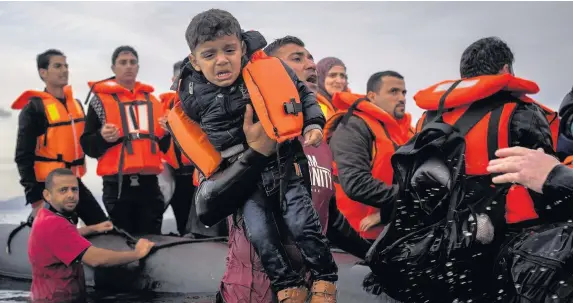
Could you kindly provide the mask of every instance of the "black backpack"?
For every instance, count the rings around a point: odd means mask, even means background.
[[[497,149],[497,127],[504,105],[515,98],[508,98],[502,93],[474,102],[453,126],[443,121],[444,106],[447,96],[461,81],[457,81],[442,95],[437,111],[428,111],[423,129],[397,150],[391,159],[394,171],[394,182],[400,186],[399,195],[388,218],[391,222],[385,235],[380,235],[367,253],[366,260],[372,271],[364,280],[363,285],[366,291],[376,294],[383,292],[395,299],[404,302],[451,302],[469,295],[478,290],[471,288],[469,281],[481,279],[479,271],[472,271],[471,265],[460,265],[465,260],[475,260],[474,264],[484,264],[479,259],[486,257],[495,258],[485,254],[478,254],[475,246],[484,246],[476,241],[476,214],[485,212],[486,207],[506,207],[500,203],[492,203],[498,196],[506,194],[509,186],[492,186],[491,179],[477,191],[473,179],[465,175],[465,157],[466,146],[465,135],[490,112],[492,113],[488,136],[488,151],[491,159]],[[472,191],[468,190],[466,183],[472,179]]]
[[[532,302],[541,303],[564,303],[573,302],[573,223],[569,222],[549,224],[528,229],[511,238],[500,252],[499,257],[496,263],[497,288],[503,290],[503,302],[514,303],[528,303]]]

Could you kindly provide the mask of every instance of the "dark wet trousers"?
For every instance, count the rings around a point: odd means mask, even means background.
[[[303,257],[305,265],[310,271],[312,281],[321,280],[334,282],[338,280],[338,269],[328,245],[328,240],[321,232],[321,227],[317,212],[313,207],[311,195],[302,176],[292,173],[289,181],[284,188],[285,199],[282,206],[279,202],[280,193],[279,188],[280,180],[277,169],[271,169],[262,173],[262,185],[245,204],[242,210],[247,235],[259,257],[273,288],[277,292],[286,288],[305,285],[305,278],[294,270],[282,244],[278,225],[274,217],[283,219],[284,225],[292,237]]]
[[[189,216],[196,188],[193,184],[193,174],[177,174],[174,176],[175,184],[175,189],[169,203],[173,210],[177,228],[179,235],[183,235],[187,233],[186,228],[188,224]]]
[[[96,199],[89,189],[84,185],[80,178],[78,178],[78,182],[79,200],[76,210],[78,216],[87,226],[97,224],[102,222],[107,221],[107,217],[105,213]]]
[[[125,175],[122,184],[121,196],[118,199],[118,181],[117,176],[105,176],[103,179],[103,201],[110,218],[114,225],[132,234],[161,234],[162,221],[165,208],[164,198],[159,186],[157,175]],[[132,180],[131,176],[137,176],[137,180]]]

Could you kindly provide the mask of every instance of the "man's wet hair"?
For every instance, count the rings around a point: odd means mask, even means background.
[[[138,54],[136,50],[132,47],[127,45],[123,45],[118,47],[117,47],[112,54],[112,65],[115,65],[115,63],[119,55],[123,52],[128,52],[132,53],[138,60]]]
[[[290,44],[294,44],[299,46],[301,47],[305,47],[305,45],[303,41],[297,37],[288,35],[284,37],[277,39],[265,47],[264,50],[265,53],[270,56],[274,56],[277,51],[282,47]]]
[[[49,49],[37,55],[36,59],[37,65],[38,75],[40,70],[41,69],[48,69],[51,57],[56,56],[65,56],[63,52],[59,50],[55,49]],[[41,79],[41,74],[40,77]]]
[[[203,43],[214,40],[220,37],[230,35],[236,35],[240,41],[242,32],[241,27],[237,19],[230,13],[226,11],[218,9],[211,9],[194,16],[188,26],[185,35],[190,51],[193,53],[196,47]]]
[[[466,48],[461,57],[460,68],[460,74],[462,78],[468,78],[485,75],[497,75],[506,63],[511,67],[514,61],[514,55],[509,47],[504,41],[497,37],[486,37],[476,41]]]
[[[57,168],[53,170],[52,170],[47,176],[45,180],[45,188],[50,191],[53,187],[54,183],[53,181],[55,177],[60,176],[75,176],[75,175],[72,170],[71,170],[67,168]]]
[[[404,80],[404,77],[396,71],[388,70],[387,71],[383,71],[375,73],[371,75],[367,82],[367,93],[369,92],[373,92],[378,93],[383,83],[383,78],[386,77],[393,77]]]

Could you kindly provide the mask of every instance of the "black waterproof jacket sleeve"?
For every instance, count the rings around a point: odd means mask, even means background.
[[[30,204],[43,199],[42,192],[44,188],[44,184],[36,181],[34,166],[36,144],[37,138],[46,132],[47,124],[45,113],[41,99],[37,98],[31,98],[28,104],[20,112],[19,117],[16,146],[15,151],[15,160],[20,177],[20,184],[24,187],[26,200],[26,204]]]
[[[110,143],[106,141],[101,134],[102,123],[101,121],[105,119],[105,113],[101,104],[101,100],[95,96],[91,99],[86,116],[86,121],[84,129],[84,132],[80,138],[80,144],[85,154],[96,159],[104,155],[107,149],[115,145],[117,143]],[[170,146],[170,135],[166,135],[160,139],[159,147],[162,152],[167,152]]]
[[[339,248],[361,259],[365,259],[366,254],[371,245],[368,241],[360,236],[352,227],[348,221],[338,209],[336,205],[335,197],[333,197],[330,202],[329,206],[328,227],[326,236],[330,242]]]
[[[542,188],[542,192],[546,195],[553,198],[562,199],[573,195],[573,168],[568,167],[562,164],[560,164],[553,168],[549,174]]]
[[[367,125],[363,120],[355,116],[351,116],[348,120],[346,124],[339,124],[336,130],[333,134],[329,144],[333,154],[333,157],[338,169],[338,178],[341,186],[346,195],[351,199],[370,206],[381,208],[394,202],[398,192],[398,185],[387,184],[374,178],[371,171],[371,161],[372,157],[371,153],[374,137]]]
[[[545,153],[555,156],[554,145],[551,134],[550,125],[540,107],[534,104],[529,104],[521,103],[516,108],[510,123],[509,146],[519,146],[532,149],[542,148]],[[538,214],[545,212],[547,207],[548,199],[542,195],[531,190],[528,191],[534,203],[534,206]]]

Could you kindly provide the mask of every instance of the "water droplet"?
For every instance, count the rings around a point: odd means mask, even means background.
[[[554,299],[558,299],[558,297],[555,293],[554,296],[553,294],[551,298]]]
[[[466,277],[465,273],[464,275],[463,273],[461,276],[460,274],[460,279],[465,279]]]
[[[548,210],[552,209],[550,205],[547,205],[546,208]]]
[[[503,288],[502,290],[501,288],[498,292],[499,294],[500,292],[500,294],[504,292]]]
[[[452,266],[452,262],[448,262],[444,265],[446,265],[446,267],[451,267]]]
[[[488,205],[486,208],[487,211],[490,211],[491,209],[490,205],[489,207]]]
[[[562,285],[565,284],[565,281],[561,280],[559,283]]]
[[[448,273],[447,271],[447,276],[452,276],[453,274],[453,272],[449,271]]]
[[[547,268],[542,267],[541,266],[540,271],[543,272],[547,271]]]
[[[469,237],[470,237],[474,234],[472,232],[466,231],[464,232],[464,236]]]

